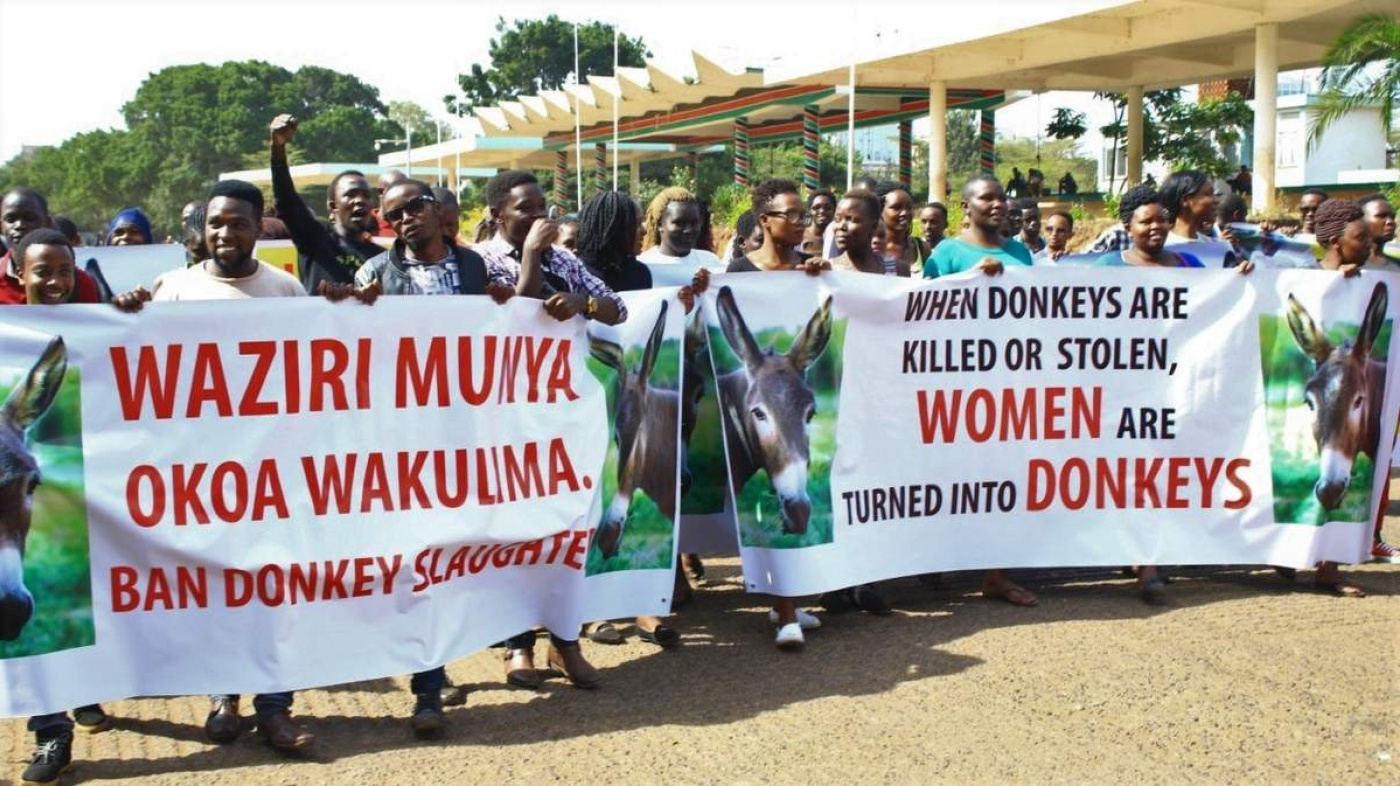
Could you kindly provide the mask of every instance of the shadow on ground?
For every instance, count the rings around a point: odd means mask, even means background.
[[[1153,607],[1138,602],[1132,581],[1111,570],[1012,571],[1013,578],[1039,594],[1041,605],[1030,610],[984,600],[976,593],[979,573],[945,574],[937,587],[909,578],[881,583],[880,591],[898,611],[885,619],[854,612],[823,616],[823,629],[809,633],[807,651],[798,655],[779,653],[771,644],[772,629],[760,598],[743,594],[737,567],[713,565],[708,584],[672,622],[683,632],[683,646],[671,651],[651,650],[602,671],[605,686],[594,692],[579,691],[553,679],[530,701],[492,701],[489,691],[509,690],[500,682],[471,684],[467,706],[448,710],[451,726],[442,741],[419,742],[409,734],[404,717],[328,716],[302,718],[320,736],[316,752],[303,760],[327,763],[346,757],[424,746],[526,746],[540,742],[666,725],[691,726],[733,723],[797,703],[834,695],[857,696],[884,693],[907,681],[935,679],[979,666],[982,660],[948,651],[951,643],[990,628],[1088,620],[1148,620],[1174,610],[1258,596],[1311,591],[1308,572],[1291,585],[1261,566],[1170,570],[1169,605]],[[160,759],[102,759],[82,762],[70,782],[106,778],[137,778],[171,772],[194,772],[236,767],[276,766],[286,760],[264,747],[254,734],[246,734],[238,743]],[[203,743],[200,727],[160,719],[120,720],[117,733],[135,733]],[[1354,578],[1375,596],[1400,591],[1400,571],[1360,571]],[[398,683],[384,679],[325,689],[331,692],[399,693]],[[412,699],[403,692],[400,699],[385,695],[397,712],[407,713]],[[588,653],[599,653],[600,646],[585,644]],[[543,641],[536,661],[543,665]]]

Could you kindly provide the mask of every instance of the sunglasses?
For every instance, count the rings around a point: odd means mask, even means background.
[[[387,222],[396,223],[406,215],[418,215],[425,209],[428,204],[435,203],[436,199],[430,195],[425,194],[413,198],[399,207],[390,210],[384,211],[383,216]]]
[[[811,216],[808,212],[800,210],[791,210],[789,211],[766,211],[763,215],[783,218],[790,223],[804,225],[810,224],[812,220]]]

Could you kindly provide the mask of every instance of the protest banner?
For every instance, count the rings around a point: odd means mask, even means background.
[[[630,563],[593,568],[592,533],[602,517],[601,491],[615,513],[645,502],[617,502],[615,466],[604,467],[610,441],[607,394],[587,365],[591,346],[580,319],[561,323],[543,314],[538,301],[459,298],[383,298],[372,307],[307,298],[148,304],[140,315],[124,315],[109,306],[7,308],[0,323],[0,395],[4,395],[5,510],[0,510],[0,714],[27,715],[128,696],[276,691],[406,673],[442,664],[539,624],[570,636],[588,619],[668,612],[675,534],[659,521],[623,532],[619,542]],[[681,314],[672,289],[631,297],[633,321],[605,335],[630,359],[659,325],[669,345],[652,374],[679,378]],[[650,411],[657,434],[669,427]],[[668,433],[680,432],[676,410]]]
[[[694,415],[686,421],[685,446],[688,470],[681,505],[680,549],[685,553],[731,555],[737,553],[736,524],[728,480],[717,389],[709,356],[708,333],[698,311],[688,317],[684,346],[686,360],[683,393],[686,405]],[[698,269],[698,265],[656,263],[647,263],[655,286],[676,287],[690,285]]]
[[[1394,351],[1395,275],[1367,273],[1353,280],[1322,271],[1233,271],[1051,267],[1008,269],[998,278],[975,273],[918,283],[841,273],[812,278],[798,273],[716,276],[704,300],[721,400],[746,585],[752,591],[797,596],[898,576],[959,569],[1150,564],[1271,564],[1306,568],[1319,560],[1360,561],[1368,551],[1399,400],[1384,371]]]
[[[82,246],[74,249],[78,267],[104,282],[112,294],[119,294],[133,290],[139,286],[151,290],[156,279],[163,273],[184,268],[186,264],[186,249],[179,244],[155,244],[151,245],[117,246]]]

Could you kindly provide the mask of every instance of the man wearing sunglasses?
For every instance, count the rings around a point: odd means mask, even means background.
[[[353,171],[339,173],[330,185],[327,205],[332,219],[329,229],[317,220],[297,193],[287,165],[286,146],[297,133],[298,120],[290,114],[281,114],[270,123],[270,148],[273,191],[278,213],[286,225],[299,255],[299,267],[303,285],[308,292],[317,293],[322,281],[338,285],[351,284],[357,270],[368,259],[382,253],[382,248],[371,239],[378,225],[373,210],[374,198],[369,183],[361,173]]]
[[[390,248],[365,262],[354,275],[354,295],[370,304],[379,295],[490,295],[500,304],[516,293],[509,285],[499,282],[505,275],[499,270],[493,277],[481,255],[457,244],[441,220],[440,205],[429,185],[418,180],[402,179],[386,187],[381,200],[381,217],[394,231],[395,239]],[[436,736],[444,730],[447,721],[443,712],[444,690],[449,688],[445,667],[440,666],[413,675],[409,687],[417,699],[409,726],[420,737]],[[333,295],[342,297],[352,293],[350,285],[342,284],[334,287]],[[452,703],[462,703],[458,692],[448,691],[459,698]]]

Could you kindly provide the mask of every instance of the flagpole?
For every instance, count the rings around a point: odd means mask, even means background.
[[[618,158],[619,154],[618,141],[619,108],[621,96],[620,76],[618,77],[620,26],[615,24],[614,31],[614,78],[617,92],[613,97],[612,171],[613,190],[618,191]]]
[[[575,211],[581,211],[583,204],[583,187],[581,135],[581,108],[579,92],[579,87],[581,78],[580,69],[578,30],[578,23],[574,24],[574,77],[575,81],[574,102],[575,127],[576,189],[576,200]]]

